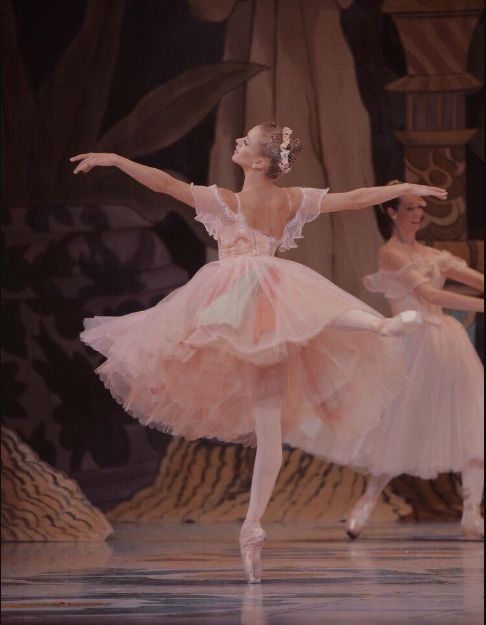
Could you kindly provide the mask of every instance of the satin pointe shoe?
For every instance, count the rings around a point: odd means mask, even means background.
[[[266,536],[265,532],[258,521],[245,521],[241,529],[240,536],[240,549],[244,570],[249,584],[257,584],[261,583],[262,571],[261,553]]]
[[[367,524],[375,506],[375,500],[371,500],[367,498],[362,498],[353,509],[348,521],[346,529],[346,533],[351,540],[356,540],[360,535]]]
[[[414,333],[424,325],[424,318],[421,312],[413,310],[409,310],[398,314],[390,318],[385,319],[381,324],[379,330],[380,335],[385,336],[400,336]]]
[[[475,510],[465,510],[461,522],[461,527],[464,534],[468,539],[479,541],[484,541],[484,519],[479,510],[473,509]]]

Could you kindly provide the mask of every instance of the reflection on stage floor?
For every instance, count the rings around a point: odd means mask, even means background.
[[[233,524],[159,524],[116,525],[114,535],[106,543],[2,544],[2,623],[66,624],[195,625],[345,625],[457,624],[475,625],[483,622],[483,544],[463,540],[457,524],[437,524],[372,526],[358,543],[347,542],[342,525],[272,524],[265,526],[269,538],[264,553],[264,583],[259,586],[247,586],[240,565],[238,543],[239,526]]]

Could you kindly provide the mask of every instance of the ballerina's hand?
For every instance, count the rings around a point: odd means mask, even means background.
[[[410,184],[410,191],[413,195],[422,196],[433,196],[441,200],[446,200],[448,196],[447,190],[442,188],[427,186],[428,185]]]
[[[86,153],[74,156],[69,159],[72,162],[79,162],[72,173],[76,174],[80,172],[86,173],[96,166],[114,166],[116,154],[106,153]]]

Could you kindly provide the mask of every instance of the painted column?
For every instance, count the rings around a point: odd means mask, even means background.
[[[467,59],[472,37],[483,7],[482,0],[385,0],[383,10],[392,16],[400,36],[406,57],[407,75],[388,85],[387,89],[404,92],[406,104],[406,129],[396,133],[405,149],[405,179],[410,181],[448,188],[449,200],[442,202],[429,198],[421,237],[429,241],[467,240],[466,189],[466,145],[478,130],[466,128],[466,95],[480,87],[481,83],[467,71]]]

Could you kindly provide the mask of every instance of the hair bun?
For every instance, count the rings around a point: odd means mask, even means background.
[[[278,178],[281,174],[290,172],[292,163],[296,160],[302,148],[302,143],[294,134],[293,129],[287,126],[279,126],[275,121],[258,124],[264,135],[264,139],[262,142],[262,152],[270,161],[269,169],[266,175],[273,179]]]

